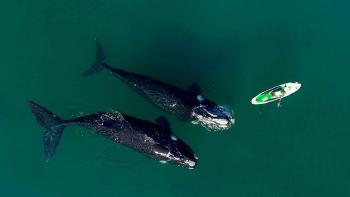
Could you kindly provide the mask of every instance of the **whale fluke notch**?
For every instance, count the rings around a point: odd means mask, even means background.
[[[31,109],[33,114],[38,122],[45,130],[43,137],[43,140],[45,156],[46,161],[50,160],[54,154],[59,144],[63,131],[65,127],[64,125],[64,121],[62,120],[53,113],[36,103],[32,101],[29,101],[28,104]]]

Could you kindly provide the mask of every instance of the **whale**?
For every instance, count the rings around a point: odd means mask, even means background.
[[[194,153],[190,146],[173,134],[170,128],[170,125],[166,118],[162,117],[157,118],[155,122],[144,120],[115,111],[111,112],[97,112],[92,114],[86,115],[71,119],[64,120],[37,103],[33,101],[29,101],[28,104],[33,114],[37,121],[44,130],[43,140],[45,157],[46,161],[50,160],[54,154],[58,146],[64,130],[67,126],[80,126],[92,130],[97,134],[101,135],[114,142],[126,146],[139,152],[162,163],[172,163],[186,168],[193,169],[196,167],[198,158]]]
[[[96,41],[96,59],[89,69],[83,72],[83,76],[88,76],[99,72],[103,70],[106,70],[126,84],[151,103],[163,110],[174,115],[180,119],[204,126],[207,130],[211,131],[224,130],[229,129],[235,122],[233,115],[233,111],[230,107],[223,105],[219,105],[212,101],[204,97],[201,93],[199,85],[195,83],[190,85],[188,89],[182,89],[167,83],[147,76],[127,71],[119,68],[115,68],[106,63],[106,59],[103,47],[97,39]]]

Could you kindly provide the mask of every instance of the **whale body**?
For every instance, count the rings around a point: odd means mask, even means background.
[[[29,101],[29,106],[38,122],[45,130],[43,138],[45,157],[47,161],[53,156],[61,138],[64,128],[71,125],[75,125],[90,129],[96,133],[105,137],[117,143],[122,144],[144,154],[145,155],[154,159],[161,161],[162,163],[167,162],[173,163],[188,168],[194,168],[197,163],[197,158],[191,148],[171,132],[169,124],[166,119],[162,117],[158,118],[156,124],[150,121],[144,120],[118,112],[99,112],[68,120],[63,120],[53,113],[33,101]]]
[[[126,84],[139,94],[158,107],[165,111],[175,115],[180,119],[192,121],[194,123],[198,123],[210,130],[224,130],[229,128],[236,121],[233,117],[232,110],[227,106],[218,105],[212,101],[206,98],[201,94],[199,86],[197,84],[193,84],[186,90],[177,87],[159,80],[150,77],[116,68],[114,68],[107,64],[103,49],[100,43],[96,40],[96,60],[88,70],[83,73],[84,76],[90,75],[98,72],[102,70],[106,70],[108,71]]]

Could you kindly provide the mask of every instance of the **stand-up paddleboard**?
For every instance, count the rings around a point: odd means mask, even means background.
[[[279,100],[279,101],[283,98],[288,96],[294,93],[300,89],[301,85],[300,83],[296,82],[288,82],[290,83],[285,83],[274,87],[262,92],[253,98],[251,101],[252,104],[255,105],[265,104],[274,101]]]

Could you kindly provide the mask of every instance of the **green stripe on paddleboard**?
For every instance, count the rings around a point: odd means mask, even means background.
[[[272,99],[272,94],[270,93],[265,93],[267,94],[263,94],[257,97],[256,100],[258,103],[262,103],[267,101],[271,99]]]

